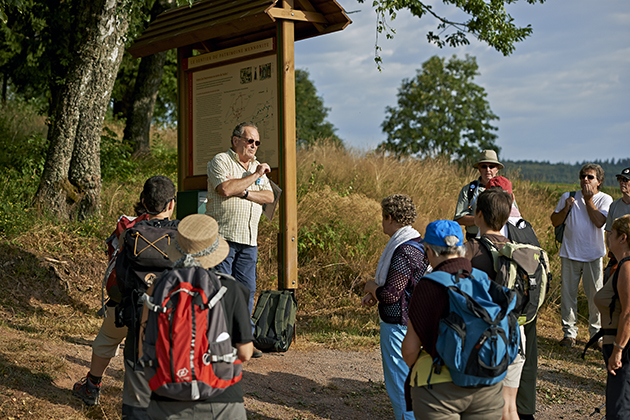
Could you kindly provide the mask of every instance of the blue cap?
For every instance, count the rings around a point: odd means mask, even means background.
[[[454,245],[449,245],[444,242],[444,239],[448,236],[455,236],[459,239],[455,246],[459,246],[463,245],[463,235],[462,230],[459,224],[450,220],[438,220],[430,223],[426,228],[425,236],[423,242],[432,245],[446,247],[451,247]]]

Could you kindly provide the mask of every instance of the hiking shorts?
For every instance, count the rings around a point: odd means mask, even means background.
[[[526,339],[524,331],[524,326],[519,326],[521,342],[520,346],[520,350],[512,364],[511,363],[508,367],[506,376],[502,382],[505,387],[515,388],[519,388],[520,380],[524,365],[525,361],[525,357]]]
[[[115,307],[111,306],[106,306],[107,311],[101,327],[92,345],[93,353],[102,358],[110,359],[116,356],[119,346],[119,345],[127,335],[127,327],[118,328],[115,324]]]

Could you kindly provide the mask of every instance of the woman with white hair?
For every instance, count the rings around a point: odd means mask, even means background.
[[[380,325],[380,341],[385,382],[396,420],[413,419],[413,412],[405,410],[404,389],[404,382],[410,371],[401,356],[401,344],[407,330],[408,314],[408,306],[416,283],[425,273],[429,265],[421,241],[421,235],[411,226],[417,216],[415,205],[408,195],[396,194],[382,199],[382,229],[390,238],[380,258],[374,280],[368,281],[365,286],[366,294],[361,303],[366,306],[372,306],[378,302]]]

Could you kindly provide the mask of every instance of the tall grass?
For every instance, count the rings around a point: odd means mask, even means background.
[[[378,319],[374,310],[361,308],[359,302],[364,281],[373,278],[380,255],[389,238],[381,231],[380,199],[395,193],[403,193],[411,196],[418,210],[418,218],[413,227],[423,234],[427,224],[438,219],[453,219],[457,198],[462,187],[477,177],[479,173],[475,169],[466,170],[444,160],[402,160],[371,153],[362,153],[329,145],[318,145],[298,152],[298,234],[299,282],[298,296],[302,314],[302,328],[312,333],[315,340],[336,341],[340,334],[347,334],[341,342],[359,343],[369,337],[376,338],[378,331]],[[555,279],[551,286],[550,301],[554,306],[559,298],[559,261],[549,217],[562,191],[514,178],[513,183],[514,193],[523,217],[534,226],[543,247],[549,251]],[[259,277],[262,288],[275,288],[277,275],[276,248],[277,220],[272,223],[263,220],[259,242]]]
[[[373,278],[378,260],[388,238],[381,230],[380,200],[388,195],[402,193],[411,196],[417,206],[418,218],[413,227],[423,234],[427,224],[436,219],[453,219],[458,194],[462,187],[478,176],[476,169],[463,169],[445,160],[398,159],[337,147],[333,144],[319,143],[298,153],[298,298],[300,306],[298,331],[313,340],[339,345],[376,344],[378,335],[378,317],[374,308],[361,308],[360,303],[364,281]],[[176,133],[172,130],[152,132],[151,155],[134,157],[121,139],[122,127],[110,122],[104,131],[102,145],[103,185],[101,214],[83,222],[67,223],[44,219],[30,210],[30,201],[38,185],[46,143],[42,122],[32,113],[32,123],[16,122],[6,113],[0,115],[0,146],[11,151],[0,163],[4,178],[0,190],[0,242],[13,244],[38,254],[69,260],[80,253],[84,260],[97,259],[96,267],[102,267],[104,257],[102,241],[110,232],[119,214],[131,214],[145,179],[160,173],[177,180]],[[523,181],[513,174],[507,174],[513,181],[515,195],[523,217],[532,223],[544,248],[549,252],[554,279],[548,301],[549,310],[554,312],[559,298],[559,261],[549,217],[562,192],[578,185],[557,187]],[[259,291],[276,287],[278,274],[277,249],[278,217],[272,221],[262,218],[259,237]],[[85,279],[91,293],[76,298],[94,308],[100,300],[99,274]],[[29,148],[29,154],[9,145],[18,137],[17,143]],[[588,313],[584,306],[580,313]]]

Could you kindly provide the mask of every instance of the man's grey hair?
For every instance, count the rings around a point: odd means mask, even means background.
[[[439,246],[425,243],[425,247],[426,246],[433,250],[437,256],[450,256],[454,255],[458,257],[464,257],[466,253],[466,247],[463,245],[458,246],[456,245],[459,241],[458,236],[450,235],[446,237],[445,236],[444,241],[448,246]]]
[[[258,129],[256,125],[252,122],[242,122],[236,126],[233,131],[232,136],[241,137],[242,137],[243,134],[246,127],[251,127],[257,130],[258,132]]]

